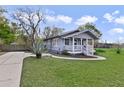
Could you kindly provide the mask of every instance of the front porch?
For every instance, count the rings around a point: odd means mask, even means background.
[[[95,51],[94,50],[94,40],[93,39],[79,38],[71,37],[67,37],[69,38],[64,38],[64,42],[65,46],[64,44],[64,50],[67,50],[69,52],[67,53],[75,54],[79,54],[83,53],[85,55],[93,55]]]

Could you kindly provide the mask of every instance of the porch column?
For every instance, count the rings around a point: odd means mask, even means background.
[[[86,52],[88,56],[88,39],[86,39]]]
[[[72,52],[74,52],[74,37],[72,37]]]
[[[81,39],[81,53],[82,51],[82,37]]]
[[[92,56],[94,53],[94,39],[92,39]]]

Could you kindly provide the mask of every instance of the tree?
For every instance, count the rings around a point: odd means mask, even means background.
[[[31,10],[30,8],[27,8],[23,9],[18,9],[18,11],[17,12],[13,14],[13,18],[17,20],[22,28],[23,28],[24,34],[28,35],[28,36],[31,41],[32,46],[33,46],[35,39],[38,35],[39,33],[40,35],[40,23],[44,21],[44,18],[43,13],[39,10],[41,9],[37,10]]]
[[[14,22],[11,22],[11,28],[12,32],[16,35],[16,38],[15,43],[18,44],[23,45],[24,44],[28,46],[28,39],[27,35],[24,34],[23,31],[24,33],[23,28],[22,30],[18,23]]]
[[[15,34],[11,32],[10,27],[9,28],[8,24],[4,23],[2,24],[0,24],[0,37],[1,41],[5,44],[9,44],[13,42],[15,39]]]
[[[46,40],[48,38],[51,37],[51,32],[52,32],[50,27],[48,26],[49,27],[45,27],[44,30],[43,35]]]
[[[98,36],[99,38],[102,34],[101,33],[96,27],[93,23],[87,23],[84,25],[82,25],[77,28],[82,31],[85,30],[93,30]]]
[[[50,27],[48,26],[44,28],[44,33],[43,31],[44,38],[47,38],[45,39],[59,35],[62,33],[64,29],[62,28],[54,27]]]
[[[11,26],[11,31],[17,35],[21,34],[23,31],[20,30],[22,30],[19,25],[20,24],[14,23],[16,22],[11,22],[10,26],[11,24],[10,28]]]
[[[0,6],[0,39],[3,44],[8,44],[12,43],[15,39],[15,35],[12,31],[8,21],[5,17],[4,14],[6,11],[2,8]]]
[[[60,35],[63,31],[64,29],[63,28],[53,27],[51,35],[52,37],[55,36]]]
[[[31,48],[34,53],[37,55],[37,54],[41,55],[42,54],[38,52],[40,51],[33,51],[34,50],[36,49],[33,49],[37,47],[37,42],[38,44],[37,39],[41,38],[40,33],[41,35],[41,31],[40,29],[42,21],[43,23],[45,18],[43,13],[39,8],[38,10],[34,10],[30,8],[21,9],[23,8],[19,9],[18,8],[18,12],[17,10],[13,15],[13,18],[20,24],[20,28],[21,26],[24,32],[24,34],[25,34],[27,35],[29,40],[30,40],[31,44]],[[36,50],[38,50],[37,48]]]

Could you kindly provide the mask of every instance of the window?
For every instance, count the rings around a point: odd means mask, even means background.
[[[52,45],[55,46],[57,46],[58,39],[53,39]]]
[[[69,39],[65,39],[65,45],[69,45]]]
[[[81,39],[79,38],[75,38],[74,43],[75,41],[74,45],[81,45]]]
[[[92,39],[88,39],[88,44],[91,45],[92,45]]]

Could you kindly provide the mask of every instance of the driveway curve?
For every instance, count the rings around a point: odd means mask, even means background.
[[[30,56],[30,53],[20,52],[7,52],[9,53],[5,53],[5,54],[0,56],[0,87],[19,87],[20,83],[21,75],[23,60],[25,57]]]

